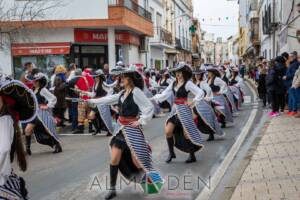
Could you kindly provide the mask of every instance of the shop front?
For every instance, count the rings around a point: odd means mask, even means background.
[[[79,29],[74,29],[74,44],[72,45],[71,56],[72,60],[79,66],[84,67],[88,66],[94,68],[102,68],[104,64],[108,63],[108,35],[107,30],[101,30]],[[136,35],[127,31],[115,31],[115,49],[116,61],[124,61],[129,59],[124,58],[127,54],[123,52],[128,49],[127,45],[140,46],[140,38]]]
[[[13,63],[14,69],[13,67],[15,78],[18,79],[24,71],[23,67],[25,63],[30,62],[34,63],[41,71],[48,74],[52,74],[53,68],[57,65],[65,65],[69,62],[70,58],[69,56],[71,47],[71,43],[32,43],[30,44],[12,44],[11,50],[13,58]]]

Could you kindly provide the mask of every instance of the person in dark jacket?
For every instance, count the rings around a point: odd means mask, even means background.
[[[263,105],[265,108],[267,100],[267,95],[266,80],[267,72],[265,67],[261,64],[260,66],[259,64],[259,73],[258,88],[257,86],[259,97],[262,101],[263,99]]]
[[[81,70],[80,68],[75,70],[75,75],[72,79],[68,81],[67,86],[67,96],[70,98],[75,100],[72,100],[69,105],[69,117],[72,123],[72,131],[74,131],[77,129],[78,121],[78,103],[75,99],[78,99],[79,97],[79,95],[73,90],[71,89],[74,89],[77,82],[81,76],[82,71]]]
[[[283,77],[285,76],[286,72],[285,60],[284,57],[280,56],[277,56],[275,60],[275,67],[274,67],[276,78],[276,94],[278,97],[279,105],[281,113],[282,112],[284,112],[285,104],[285,99],[286,89],[284,83]]]
[[[269,114],[270,117],[274,117],[279,115],[279,98],[276,92],[277,82],[277,77],[275,69],[275,60],[271,60],[269,64],[269,69],[268,73],[266,77],[266,87],[268,95],[268,98],[271,103],[272,107],[272,111]]]
[[[290,63],[286,72],[286,76],[284,76],[285,84],[286,87],[288,91],[288,107],[289,111],[288,115],[292,116],[297,114],[297,105],[296,96],[296,92],[295,88],[292,88],[292,83],[295,73],[298,69],[300,64],[297,59],[297,52],[292,52],[290,55]]]
[[[57,120],[57,126],[60,127],[64,127],[64,114],[66,110],[67,106],[66,99],[66,84],[63,79],[62,77],[57,75],[55,78],[54,85],[55,86],[54,93],[57,99],[57,103],[55,105],[53,109],[53,114],[54,116]]]

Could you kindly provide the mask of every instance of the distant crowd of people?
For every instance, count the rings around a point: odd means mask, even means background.
[[[273,59],[269,60],[260,57],[255,68],[249,71],[249,75],[252,79],[256,81],[259,97],[263,102],[264,106],[270,105],[272,110],[269,114],[272,118],[280,115],[280,113],[284,113],[287,109],[287,115],[293,117],[300,118],[300,57],[296,51],[294,51],[289,54],[285,52],[281,55]]]

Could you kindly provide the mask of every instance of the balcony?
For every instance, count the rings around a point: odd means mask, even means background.
[[[153,36],[153,26],[151,13],[142,7],[137,4],[136,1],[132,0],[108,0],[108,21],[115,26],[122,28],[126,27],[135,31],[147,36]]]
[[[165,48],[172,48],[173,42],[172,37],[172,33],[161,27],[155,27],[154,30],[155,34],[153,38],[151,38],[150,43],[153,46],[157,46]]]
[[[152,20],[152,18],[151,13],[142,7],[137,4],[137,3],[132,0],[109,0],[108,3],[109,6],[119,6],[124,7],[134,12],[140,16],[150,21]]]

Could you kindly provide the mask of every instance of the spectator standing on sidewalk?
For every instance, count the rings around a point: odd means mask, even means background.
[[[263,99],[263,105],[265,108],[267,100],[267,95],[266,80],[267,72],[266,67],[265,67],[261,64],[260,66],[259,64],[259,68],[260,74],[259,72],[258,88],[257,86],[259,97],[262,101]]]
[[[280,56],[277,56],[275,60],[275,66],[276,82],[276,94],[278,98],[280,110],[282,112],[284,112],[285,105],[285,99],[286,89],[284,83],[283,77],[285,76],[286,72],[285,61],[284,57]]]
[[[288,110],[289,110],[288,114],[289,116],[293,116],[297,114],[297,110],[296,93],[296,89],[292,87],[292,84],[295,73],[298,69],[300,64],[297,59],[297,51],[296,53],[295,51],[290,54],[290,63],[286,73],[286,76],[284,76],[285,84],[288,91]]]
[[[59,127],[63,127],[65,126],[64,121],[65,118],[64,115],[65,112],[67,107],[66,98],[66,84],[65,82],[62,74],[58,75],[56,75],[54,82],[54,88],[55,86],[54,93],[55,97],[56,95],[57,101],[57,102],[53,109],[53,112],[54,116],[57,120],[57,126]]]
[[[297,118],[300,118],[300,67],[298,67],[298,69],[295,73],[292,84],[292,88],[295,90],[296,104],[298,113],[294,116]],[[300,55],[298,58],[298,62],[300,62]]]
[[[270,101],[272,106],[272,110],[269,114],[270,117],[275,117],[279,115],[279,98],[276,92],[277,83],[278,79],[276,74],[275,67],[276,67],[275,60],[271,60],[269,64],[269,69],[268,73],[266,77],[266,84],[268,96],[269,101]]]

